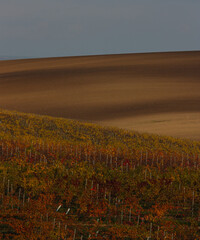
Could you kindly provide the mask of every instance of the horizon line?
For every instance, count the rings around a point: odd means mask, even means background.
[[[41,59],[59,58],[72,58],[85,57],[89,57],[106,56],[124,55],[130,55],[155,54],[164,53],[162,54],[169,53],[183,53],[200,52],[200,49],[196,50],[178,50],[172,51],[174,50],[162,51],[153,51],[141,52],[127,52],[117,53],[99,54],[90,54],[72,55],[52,56],[45,57],[27,56],[12,56],[0,55],[0,61],[6,61],[23,60]],[[4,59],[1,59],[2,58]]]

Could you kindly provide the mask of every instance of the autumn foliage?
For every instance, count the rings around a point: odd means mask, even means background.
[[[105,239],[200,239],[200,233],[200,143],[191,141],[136,133],[118,129],[100,127],[96,125],[69,120],[5,111],[0,111],[0,238],[5,239]]]

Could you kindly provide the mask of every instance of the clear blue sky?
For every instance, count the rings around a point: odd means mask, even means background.
[[[65,56],[122,53],[162,51],[200,50],[200,0],[0,0],[0,56],[17,56],[38,57]]]

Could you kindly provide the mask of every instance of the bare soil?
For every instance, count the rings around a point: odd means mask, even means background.
[[[192,139],[200,140],[200,52],[180,52],[133,54],[57,58],[0,61],[0,108],[32,113],[62,117],[98,123],[109,126],[115,126],[139,131]]]

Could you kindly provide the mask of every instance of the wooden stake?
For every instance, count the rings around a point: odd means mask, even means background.
[[[130,207],[129,216],[129,222],[131,222],[131,209]]]
[[[140,216],[139,214],[138,216],[137,227],[139,226]]]
[[[76,234],[76,230],[75,228],[74,233],[73,240],[75,240]]]
[[[158,225],[157,236],[157,240],[159,239],[159,233],[160,227]]]
[[[151,239],[152,229],[152,223],[150,223],[150,237]]]
[[[25,204],[25,192],[23,195],[23,208]]]
[[[55,229],[56,219],[54,217],[53,224],[53,231]]]
[[[10,184],[10,180],[8,180],[7,195],[9,196]]]
[[[194,210],[194,206],[195,196],[195,192],[193,191],[192,204],[192,216],[193,218]]]
[[[123,210],[121,210],[121,224],[123,224]]]
[[[18,203],[18,209],[19,211],[20,203],[20,198],[21,192],[21,188],[19,188]]]

